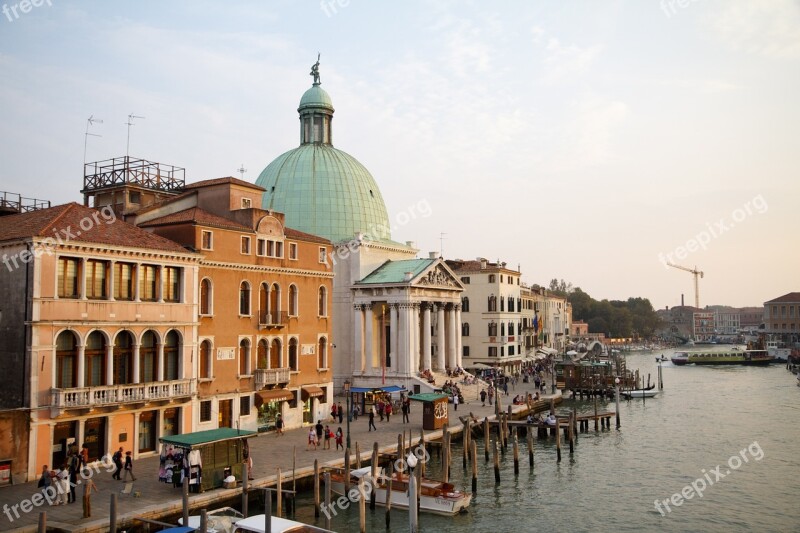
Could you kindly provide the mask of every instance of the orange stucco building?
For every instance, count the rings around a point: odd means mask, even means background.
[[[29,443],[10,458],[13,482],[36,478],[43,465],[61,467],[69,447],[86,445],[93,460],[120,446],[138,456],[155,452],[158,437],[189,431],[192,427],[192,399],[195,394],[192,361],[197,335],[197,277],[200,255],[118,219],[111,209],[94,210],[74,203],[0,218],[0,251],[3,261],[0,290],[3,295],[0,350],[5,376],[0,407],[29,413],[27,435],[10,435],[11,439]],[[23,431],[18,424],[12,431]]]
[[[182,194],[136,213],[135,224],[201,254],[198,278],[199,321],[197,358],[198,396],[193,422],[195,430],[228,427],[262,431],[272,429],[279,413],[288,429],[328,416],[333,399],[331,349],[331,299],[333,275],[327,260],[331,247],[330,241],[285,227],[283,214],[260,209],[263,188],[234,178],[221,178],[185,185]]]

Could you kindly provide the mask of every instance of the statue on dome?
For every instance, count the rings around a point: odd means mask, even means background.
[[[320,60],[320,55],[318,52],[318,58],[315,64],[312,65],[310,75],[313,76],[313,85],[318,85],[321,83],[320,80],[319,68]]]

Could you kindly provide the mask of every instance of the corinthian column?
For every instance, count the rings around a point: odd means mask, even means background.
[[[456,326],[455,311],[452,305],[448,311],[448,327],[447,350],[447,366],[452,370],[454,369],[456,361]]]
[[[363,328],[363,313],[361,304],[355,304],[353,308],[354,310],[354,343],[353,350],[352,373],[355,374],[362,371],[363,338],[362,334]]]
[[[365,338],[364,342],[365,352],[365,372],[368,374],[372,373],[373,367],[373,324],[372,303],[365,304]]]
[[[423,303],[423,329],[422,336],[423,340],[422,344],[423,370],[431,370],[432,345],[431,332],[431,303]]]
[[[446,366],[445,359],[445,311],[444,304],[440,303],[437,306],[437,348],[436,369],[440,371],[444,371]]]

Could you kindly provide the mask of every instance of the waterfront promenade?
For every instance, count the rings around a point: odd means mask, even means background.
[[[168,514],[179,514],[181,510],[181,489],[158,481],[159,457],[155,456],[134,461],[134,470],[137,480],[130,495],[119,494],[125,484],[113,479],[103,466],[92,478],[99,491],[91,496],[92,518],[83,519],[81,499],[83,486],[76,488],[77,502],[69,505],[35,507],[28,513],[19,512],[19,519],[10,508],[38,493],[36,481],[0,489],[0,505],[7,504],[10,510],[0,515],[0,531],[30,532],[36,530],[40,511],[46,511],[48,527],[74,532],[107,531],[110,511],[110,494],[118,493],[118,523],[127,523],[133,517],[156,519]],[[291,490],[293,450],[296,446],[296,470],[298,479],[312,474],[314,460],[318,459],[321,466],[343,466],[343,450],[336,450],[335,441],[331,439],[331,448],[306,451],[308,427],[287,430],[282,437],[269,432],[250,440],[250,448],[253,459],[253,476],[256,480],[250,482],[251,489],[275,485],[277,469],[281,469],[285,489]],[[411,431],[415,442],[419,439],[422,423],[422,403],[413,401],[410,422],[403,424],[401,413],[393,414],[390,422],[375,420],[378,431],[368,431],[368,416],[361,416],[351,423],[352,456],[355,456],[355,443],[359,443],[363,461],[368,463],[374,442],[378,442],[381,452],[395,451],[399,433]],[[459,432],[463,428],[457,416],[467,416],[471,412],[480,420],[494,417],[494,406],[481,406],[480,400],[469,399],[476,396],[472,385],[465,404],[460,404],[456,412],[450,404],[449,414],[451,432]],[[194,509],[218,507],[221,499],[241,497],[241,485],[235,489],[216,489],[200,494],[190,494],[190,508]],[[509,395],[501,398],[504,412],[515,395],[534,391],[534,383],[524,383],[520,380],[514,388],[509,384]],[[334,433],[339,426],[346,432],[346,419],[340,424],[331,422],[330,418],[322,423],[329,424]],[[442,431],[426,431],[426,441],[441,438]],[[527,408],[522,405],[512,407],[517,411]],[[547,394],[543,398],[548,400],[554,396]]]

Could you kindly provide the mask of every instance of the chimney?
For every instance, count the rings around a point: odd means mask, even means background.
[[[410,272],[405,272],[404,279],[404,281],[411,281],[411,280],[413,277],[413,272],[408,271]]]
[[[486,269],[487,267],[487,260],[483,258],[480,258],[481,268],[482,269]]]
[[[432,251],[430,252],[429,253],[429,259],[437,259],[438,257],[438,252]]]
[[[684,302],[684,294],[681,294],[681,306],[683,307],[685,305]]]

